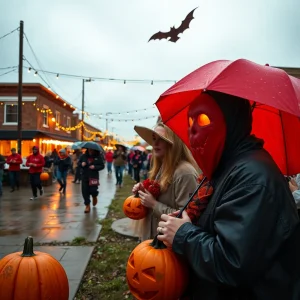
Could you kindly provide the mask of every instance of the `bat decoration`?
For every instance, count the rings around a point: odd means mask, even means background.
[[[169,32],[162,32],[160,31],[156,33],[152,36],[151,37],[148,42],[151,40],[154,40],[159,39],[159,40],[163,39],[167,39],[168,41],[176,43],[177,40],[181,38],[178,37],[178,34],[182,33],[187,29],[189,28],[190,22],[194,19],[193,15],[194,11],[199,7],[197,7],[190,12],[182,22],[180,26],[178,28],[172,27],[171,27]]]

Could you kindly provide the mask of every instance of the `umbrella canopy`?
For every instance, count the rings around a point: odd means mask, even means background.
[[[296,138],[296,133],[300,133],[300,80],[294,77],[290,76],[282,70],[268,66],[263,66],[247,60],[240,59],[235,61],[221,60],[212,62],[199,68],[182,79],[162,94],[156,103],[157,108],[160,112],[163,122],[171,128],[184,142],[189,147],[187,114],[190,104],[200,95],[202,91],[216,91],[250,100],[254,108],[253,113],[253,124],[252,133],[265,140],[265,148],[271,155],[283,173],[287,175],[292,175],[300,172],[300,161],[299,157],[300,149],[300,139]]]
[[[76,143],[72,144],[71,149],[74,150],[81,149],[82,142],[74,142]]]
[[[146,148],[146,150],[150,150],[149,151],[153,150],[153,147],[150,145],[149,144]]]
[[[121,144],[115,144],[115,147],[118,148],[119,146],[123,147],[123,148],[124,153],[127,149],[127,147],[125,145]]]
[[[146,150],[144,147],[140,146],[135,146],[131,149],[135,151],[136,150],[143,152]]]
[[[104,152],[104,150],[100,145],[95,142],[91,141],[87,141],[89,142],[84,142],[81,146],[81,148],[92,149],[97,151]]]

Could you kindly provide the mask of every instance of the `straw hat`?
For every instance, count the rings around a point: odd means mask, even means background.
[[[148,144],[153,146],[154,143],[153,140],[154,137],[158,137],[162,139],[172,145],[173,145],[173,142],[169,139],[160,134],[154,130],[152,130],[152,129],[140,126],[134,126],[134,129],[142,139],[144,139]]]

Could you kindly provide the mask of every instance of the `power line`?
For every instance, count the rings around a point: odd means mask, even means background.
[[[16,69],[12,69],[12,70],[6,72],[2,74],[0,74],[0,76],[3,76],[12,72],[16,71]]]
[[[0,40],[8,36],[14,32],[20,29],[18,28],[20,27],[17,28],[6,34],[0,37]]]
[[[12,66],[8,67],[0,67],[0,70],[11,69],[17,68],[19,66]]]

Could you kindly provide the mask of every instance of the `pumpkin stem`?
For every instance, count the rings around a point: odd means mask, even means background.
[[[23,257],[31,257],[36,255],[33,251],[33,238],[32,236],[28,236],[25,240],[23,251],[24,252],[20,255]]]
[[[168,247],[161,241],[157,239],[158,233],[154,238],[152,242],[151,241],[150,246],[152,246],[156,249],[164,249]]]
[[[140,197],[138,191],[137,191],[134,196],[135,198],[139,198]]]

